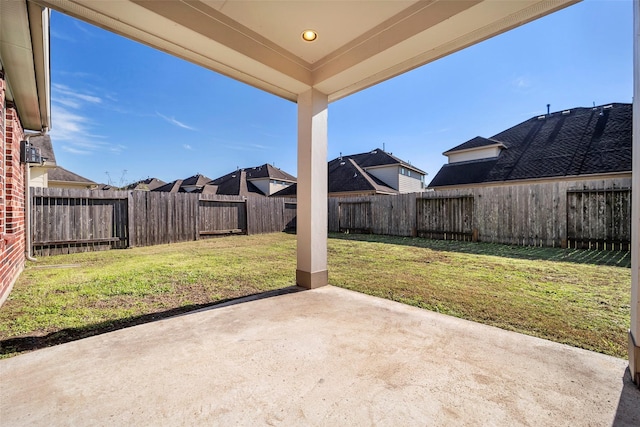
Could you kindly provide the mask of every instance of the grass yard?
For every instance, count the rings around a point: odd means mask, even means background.
[[[628,253],[578,251],[547,248],[532,248],[476,243],[431,241],[411,238],[334,234],[329,240],[329,282],[334,285],[463,318],[625,358],[630,309],[629,304],[630,274]],[[295,236],[281,233],[267,235],[237,236],[161,246],[47,257],[29,265],[16,284],[10,297],[0,310],[0,358],[23,352],[181,313],[238,297],[293,285],[295,278]]]

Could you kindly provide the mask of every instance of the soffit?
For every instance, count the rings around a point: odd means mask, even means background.
[[[299,94],[313,87],[329,96],[330,101],[338,99],[574,3],[580,0],[459,0],[329,1],[307,0],[285,1],[183,0],[177,1],[137,0],[107,1],[103,0],[37,0],[42,4],[288,99],[295,101]],[[318,31],[318,39],[311,43],[302,41],[301,34],[306,28]]]
[[[25,129],[36,130],[41,130],[50,126],[49,54],[48,29],[49,18],[48,11],[44,10],[39,6],[25,1],[0,1],[0,59],[7,84],[7,100],[14,102],[19,113],[22,125]]]

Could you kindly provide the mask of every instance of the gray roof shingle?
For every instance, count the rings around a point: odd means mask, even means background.
[[[532,118],[513,127],[497,134],[489,139],[503,143],[508,148],[502,151],[496,159],[447,164],[443,166],[430,183],[429,187],[508,181],[541,178],[609,173],[631,171],[632,131],[632,104],[615,103],[610,105],[591,108],[577,108]],[[446,153],[459,149],[475,139],[454,148]]]

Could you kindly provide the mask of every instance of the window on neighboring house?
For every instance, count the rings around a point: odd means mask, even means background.
[[[411,177],[411,170],[407,170],[407,176],[410,177]]]
[[[401,167],[400,169],[400,173],[403,175],[405,175],[405,168]]]

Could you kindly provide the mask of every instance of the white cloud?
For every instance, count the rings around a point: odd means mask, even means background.
[[[91,130],[94,125],[92,121],[87,117],[69,110],[57,104],[52,104],[52,116],[54,125],[50,133],[53,141],[63,143],[63,150],[75,154],[88,154],[99,151],[112,151],[113,146],[106,141],[104,136],[94,134]]]
[[[168,117],[158,112],[156,112],[157,115],[169,123],[184,129],[195,131],[196,129],[177,120],[173,117]]]
[[[51,37],[61,40],[62,40],[75,43],[76,41],[74,38],[64,33],[51,29],[50,32]]]
[[[192,146],[188,144],[183,144],[183,148],[187,150],[193,150]]]
[[[60,97],[60,95],[66,96],[68,98],[74,99],[77,101],[82,101],[94,104],[98,104],[102,103],[102,99],[96,96],[87,94],[72,90],[72,89],[65,85],[59,84],[52,84],[53,94],[53,101],[58,103],[58,99],[65,99]]]
[[[82,150],[81,150],[65,145],[63,145],[62,148],[63,151],[65,151],[69,152],[73,154],[82,155],[87,155],[92,153],[90,151]]]

